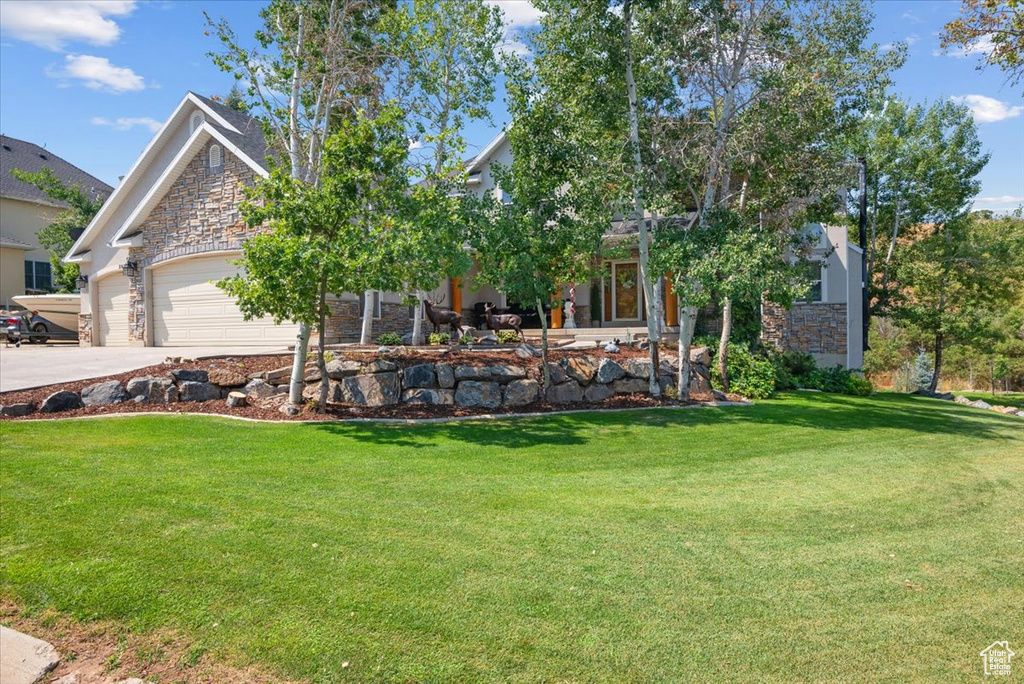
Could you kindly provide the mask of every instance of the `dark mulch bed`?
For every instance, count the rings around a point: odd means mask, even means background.
[[[412,419],[575,410],[616,409],[663,406],[667,407],[704,403],[714,398],[694,395],[687,403],[668,398],[656,399],[645,394],[615,395],[599,404],[587,403],[554,404],[539,402],[522,407],[492,409],[403,404],[373,408],[330,404],[326,413],[320,414],[308,403],[297,416],[288,416],[280,412],[277,406],[229,408],[223,399],[200,402],[180,402],[168,404],[137,404],[130,402],[106,406],[94,406],[53,414],[33,414],[18,418],[3,416],[0,420],[23,420],[88,416],[118,413],[206,413],[269,420],[340,420],[358,418],[387,418]],[[148,375],[164,376],[177,369],[212,370],[216,368],[229,368],[248,375],[290,366],[291,354],[195,360],[173,360],[119,374],[23,390],[0,393],[0,405],[31,403],[37,407],[47,396],[61,389],[79,392],[86,386],[115,379],[125,385],[133,378]],[[400,348],[393,353],[378,354],[375,347],[334,352],[336,357],[369,362],[374,357],[386,358],[403,368],[424,363],[482,366],[502,363],[525,366],[529,377],[540,378],[540,359],[516,357],[510,350],[476,351],[446,348],[435,350]],[[548,357],[552,361],[574,356],[606,356],[602,349],[551,351]],[[647,350],[628,349],[624,347],[620,353],[606,355],[620,361],[626,358],[647,358]],[[729,400],[743,400],[737,395],[730,395]]]

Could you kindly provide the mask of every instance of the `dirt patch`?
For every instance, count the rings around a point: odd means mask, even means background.
[[[613,396],[600,403],[550,403],[543,401],[523,406],[488,409],[412,404],[402,404],[371,408],[330,403],[326,413],[317,413],[312,402],[305,404],[298,415],[288,416],[277,410],[283,397],[275,405],[236,407],[228,407],[223,399],[195,402],[178,402],[166,404],[125,402],[106,406],[91,406],[54,414],[33,413],[23,417],[0,417],[0,420],[24,420],[89,416],[116,413],[202,413],[270,420],[341,420],[357,418],[391,418],[412,419],[593,409],[677,406],[713,401],[713,396],[694,395],[686,402],[639,393]],[[165,376],[178,369],[203,370],[230,369],[247,376],[290,366],[292,354],[197,360],[177,359],[119,374],[23,390],[0,393],[0,405],[31,403],[36,407],[53,392],[64,389],[80,393],[83,388],[103,381],[116,380],[125,386],[132,378],[149,375]],[[375,347],[347,348],[344,352],[334,352],[335,358],[368,362],[374,358],[384,358],[403,368],[426,363],[478,366],[506,364],[526,367],[528,377],[541,380],[541,359],[517,357],[510,348],[484,351],[445,348],[431,349],[401,347],[392,352],[380,354]],[[551,351],[548,358],[552,362],[571,357],[608,357],[620,362],[630,358],[647,358],[647,351],[623,347],[619,353],[607,354],[601,349]],[[744,399],[737,395],[728,395],[730,400],[739,401]]]
[[[51,610],[35,613],[26,611],[16,603],[5,598],[0,601],[0,619],[4,625],[48,642],[55,647],[60,657],[60,664],[42,682],[54,682],[72,675],[77,676],[77,684],[110,684],[134,677],[153,682],[172,682],[184,684],[245,684],[264,681],[269,684],[289,684],[288,680],[276,678],[255,668],[233,668],[216,661],[198,645],[176,632],[166,631],[140,635],[113,621],[80,622]]]

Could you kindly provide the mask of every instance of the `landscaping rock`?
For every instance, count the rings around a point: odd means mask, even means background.
[[[47,413],[60,412],[82,408],[84,405],[79,395],[74,392],[67,390],[60,390],[48,396],[40,405],[40,412]]]
[[[319,382],[321,378],[321,374],[318,368],[313,367],[311,368],[306,368],[303,380],[304,383],[315,383]]]
[[[143,404],[148,402],[148,397],[144,395],[140,395],[132,398],[131,402],[138,404]]]
[[[992,409],[991,405],[984,401],[980,400],[976,401],[972,401],[969,405],[976,408],[987,409]]]
[[[633,358],[624,360],[621,364],[627,375],[632,378],[648,379],[650,374],[651,364],[650,359]]]
[[[475,407],[496,408],[501,405],[502,399],[500,386],[494,382],[470,380],[465,380],[459,383],[455,395],[455,402],[462,407]]]
[[[254,379],[244,386],[242,390],[248,396],[258,399],[264,399],[274,395],[278,392],[276,387],[261,379]]]
[[[413,404],[440,405],[453,405],[455,401],[455,391],[450,389],[435,389],[417,388],[415,389],[407,389],[402,394],[402,403]]]
[[[291,366],[286,366],[269,371],[263,374],[263,379],[267,382],[274,385],[287,384],[290,379],[292,369]]]
[[[430,388],[436,386],[437,378],[434,364],[419,364],[405,369],[403,373],[403,386],[406,388]]]
[[[596,383],[586,387],[584,391],[584,398],[587,402],[596,403],[601,402],[614,394],[610,386]]]
[[[531,345],[526,343],[522,343],[515,349],[514,353],[520,358],[526,359],[533,358],[538,358],[541,356],[541,352]]]
[[[1009,415],[1017,415],[1017,410],[1015,407],[1001,406],[994,406],[992,409],[1002,414]]]
[[[184,381],[179,383],[179,400],[185,402],[200,401],[204,401],[221,398],[220,389],[215,385],[209,382],[191,381]]]
[[[712,391],[712,387],[708,370],[706,366],[695,364],[691,366],[691,371],[689,388],[690,392],[703,394],[707,394]]]
[[[587,385],[592,382],[597,371],[598,366],[598,362],[595,358],[588,356],[581,357],[570,357],[563,360],[562,365],[567,375],[582,385]]]
[[[955,397],[954,401],[959,404],[970,404],[971,400],[964,396],[960,395]]]
[[[238,387],[246,385],[248,378],[243,374],[236,370],[225,368],[217,368],[209,371],[209,382],[222,387]]]
[[[4,626],[0,626],[0,681],[4,684],[34,684],[42,681],[45,676],[59,664],[59,657],[53,645]]]
[[[370,374],[391,373],[398,370],[398,365],[385,359],[376,359],[373,362],[366,366],[365,372]]]
[[[205,383],[209,382],[209,372],[204,370],[180,369],[176,369],[171,372],[173,377],[179,384],[183,382],[192,382]]]
[[[300,407],[294,404],[289,403],[285,403],[281,405],[279,411],[282,413],[289,416],[294,416],[298,415],[301,411]]]
[[[326,364],[326,368],[329,378],[333,380],[340,380],[347,377],[351,377],[359,374],[361,370],[361,366],[358,362],[338,359],[334,359]]]
[[[226,401],[226,405],[233,408],[238,407],[244,407],[248,405],[248,397],[245,393],[238,391],[231,391],[228,395]]]
[[[569,377],[563,367],[559,364],[550,362],[547,364],[550,375],[551,382],[556,385],[561,384],[569,380]]]
[[[336,394],[338,402],[364,406],[380,406],[397,404],[400,398],[400,386],[397,372],[380,372],[373,374],[348,377],[341,380],[338,384],[338,389]]]
[[[608,384],[625,376],[625,370],[616,361],[605,358],[601,360],[595,377],[596,381],[601,384]]]
[[[579,384],[574,380],[569,380],[561,384],[552,386],[548,388],[546,396],[547,401],[553,403],[571,403],[583,401],[583,392]]]
[[[619,353],[620,349],[616,344],[612,343],[608,343],[604,348],[605,353]]]
[[[600,345],[595,341],[577,340],[563,346],[559,349],[566,350],[595,349]]]
[[[514,380],[526,378],[527,373],[525,368],[521,366],[509,365],[496,365],[490,367],[491,376],[495,380],[503,384]]]
[[[470,380],[481,381],[492,380],[492,374],[490,366],[477,367],[466,365],[460,365],[454,368],[454,376],[457,381]]]
[[[169,377],[153,376],[143,376],[134,378],[128,382],[126,388],[131,397],[145,396],[148,403],[171,403],[178,400],[178,390]]]
[[[633,377],[634,378],[623,378],[616,380],[611,383],[611,388],[614,393],[619,394],[644,393],[649,392],[649,380],[642,379]]]
[[[540,382],[530,379],[520,379],[509,383],[504,390],[504,406],[522,406],[538,401],[540,394]]]
[[[83,389],[81,395],[82,403],[87,406],[98,405],[108,405],[120,403],[130,400],[131,396],[118,381],[113,380],[91,385]]]
[[[30,403],[16,403],[3,406],[0,406],[0,415],[14,417],[18,417],[28,415],[34,411],[34,406]]]
[[[715,401],[727,401],[728,397],[723,393],[716,389],[712,389],[711,393]]]
[[[453,368],[449,365],[438,364],[435,367],[438,386],[443,389],[451,389],[455,387],[455,377]]]
[[[690,362],[700,364],[706,367],[710,365],[711,359],[710,352],[708,347],[695,347],[690,350]]]

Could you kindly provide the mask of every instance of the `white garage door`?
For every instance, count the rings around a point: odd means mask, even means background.
[[[99,346],[128,346],[128,317],[129,283],[128,279],[120,274],[116,274],[98,281],[98,342]]]
[[[152,302],[153,340],[155,346],[254,346],[272,346],[294,343],[298,326],[288,323],[276,326],[270,318],[245,321],[234,301],[214,284],[216,280],[235,273],[239,269],[228,262],[237,258],[216,256],[182,260],[160,267],[154,267],[152,274]]]

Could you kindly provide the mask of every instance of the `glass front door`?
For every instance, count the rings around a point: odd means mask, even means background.
[[[639,320],[641,316],[640,311],[640,288],[638,264],[634,263],[615,263],[612,268],[613,302],[613,319],[618,320]]]

